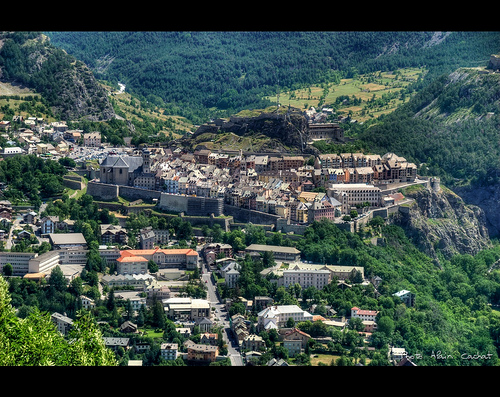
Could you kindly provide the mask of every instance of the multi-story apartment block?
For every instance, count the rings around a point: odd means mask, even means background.
[[[45,216],[47,217],[43,217],[40,221],[40,233],[43,235],[56,232],[57,224],[59,221],[59,217],[55,216]]]
[[[187,349],[187,361],[206,362],[212,362],[216,361],[218,354],[218,346],[213,346],[201,344],[196,344],[192,341],[188,341],[185,345]]]
[[[56,312],[51,315],[51,319],[54,324],[55,324],[57,329],[61,334],[66,335],[68,332],[73,326],[73,320],[70,318],[66,316]]]
[[[316,201],[312,203],[308,209],[308,221],[311,222],[325,218],[333,221],[337,217],[339,217],[341,213],[342,205],[339,201],[332,197],[328,200]]]
[[[91,147],[100,147],[101,145],[101,133],[96,131],[95,132],[85,133],[83,134],[84,146]]]
[[[407,161],[404,157],[397,156],[393,153],[388,153],[381,157],[378,155],[367,155],[360,153],[341,153],[340,155],[334,154],[322,154],[316,157],[314,167],[317,170],[329,168],[347,170],[350,177],[342,182],[357,183],[376,183],[399,182],[413,182],[416,177],[417,168],[415,164]],[[316,186],[322,186],[319,182],[321,173],[316,171]]]
[[[178,344],[176,343],[162,343],[160,346],[160,353],[162,358],[166,360],[175,360],[178,356]]]
[[[283,271],[283,286],[286,288],[291,285],[298,284],[303,288],[314,287],[318,289],[322,289],[331,282],[331,275],[330,271],[323,269],[289,269]]]
[[[356,204],[362,204],[366,202],[369,202],[371,206],[381,206],[381,192],[380,188],[372,185],[362,184],[357,184],[331,184],[327,191],[327,194],[335,199],[342,204],[342,213],[348,214],[352,206],[356,206]]]
[[[105,224],[101,224],[101,240],[102,244],[107,245],[107,244],[111,245],[116,244],[127,244],[128,239],[128,235],[126,229],[125,229],[119,225]]]

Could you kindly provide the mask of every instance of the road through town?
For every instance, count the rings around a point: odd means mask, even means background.
[[[223,329],[223,336],[228,348],[228,357],[230,358],[232,366],[243,366],[243,360],[240,354],[238,341],[234,337],[230,328],[229,320],[229,316],[225,308],[224,304],[220,302],[216,293],[214,284],[210,272],[205,265],[201,268],[203,269],[202,277],[202,281],[206,282],[208,293],[208,299],[214,309],[213,313],[215,320],[218,325],[222,325]]]

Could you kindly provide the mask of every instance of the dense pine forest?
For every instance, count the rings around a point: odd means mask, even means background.
[[[314,83],[319,83],[357,74],[408,67],[427,67],[429,80],[443,73],[448,73],[460,66],[486,65],[491,54],[499,51],[498,32],[456,32],[448,33],[388,31],[330,32],[241,31],[189,32],[113,32],[47,32],[53,44],[64,49],[88,65],[99,79],[126,84],[128,90],[168,109],[171,114],[180,114],[198,123],[218,114],[227,115],[246,108],[263,108],[268,102],[262,100],[263,96],[274,94],[279,90],[295,89]]]

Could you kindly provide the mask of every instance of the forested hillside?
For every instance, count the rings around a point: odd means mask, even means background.
[[[500,231],[500,218],[495,203],[483,198],[482,202],[472,198],[484,196],[483,191],[493,198],[498,197],[500,189],[500,142],[498,132],[500,128],[500,74],[467,68],[457,70],[434,80],[407,103],[392,113],[354,128],[357,132],[357,138],[373,152],[384,153],[388,151],[397,153],[418,164],[420,175],[430,175],[439,176],[445,185],[465,195],[466,201],[480,206],[485,212],[488,219],[490,236],[496,236]]]
[[[100,84],[98,84],[93,74],[86,65],[50,43],[46,36],[36,32],[0,32],[0,80],[25,86],[42,95],[44,99],[50,104],[52,111],[57,117],[66,120],[76,120],[82,118],[95,121],[100,120],[107,120],[115,116],[106,92]]]
[[[170,113],[183,115],[199,123],[217,115],[227,115],[246,108],[262,108],[269,104],[262,100],[264,95],[275,94],[277,90],[295,89],[310,84],[337,79],[339,75],[349,77],[355,74],[413,66],[427,66],[429,79],[462,66],[486,65],[491,54],[499,51],[498,32],[372,32],[368,31],[356,32],[284,32],[280,31],[260,32],[219,31],[213,32],[47,32],[53,44],[64,49],[86,63],[93,71],[97,78],[126,84],[128,90],[160,105],[168,104],[167,108]]]

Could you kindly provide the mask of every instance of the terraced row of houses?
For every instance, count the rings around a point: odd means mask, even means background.
[[[314,164],[303,156],[252,154],[237,154],[217,153],[204,149],[189,153],[179,149],[157,147],[143,149],[127,156],[108,156],[100,165],[100,182],[119,184],[145,189],[159,190],[163,193],[180,196],[191,196],[218,199],[226,205],[273,214],[293,222],[306,224],[322,218],[333,220],[349,214],[353,207],[367,204],[371,207],[384,206],[383,193],[384,185],[395,183],[413,183],[417,177],[417,166],[392,152],[382,156],[357,153],[322,154],[315,157]],[[325,194],[317,194],[320,189]]]

